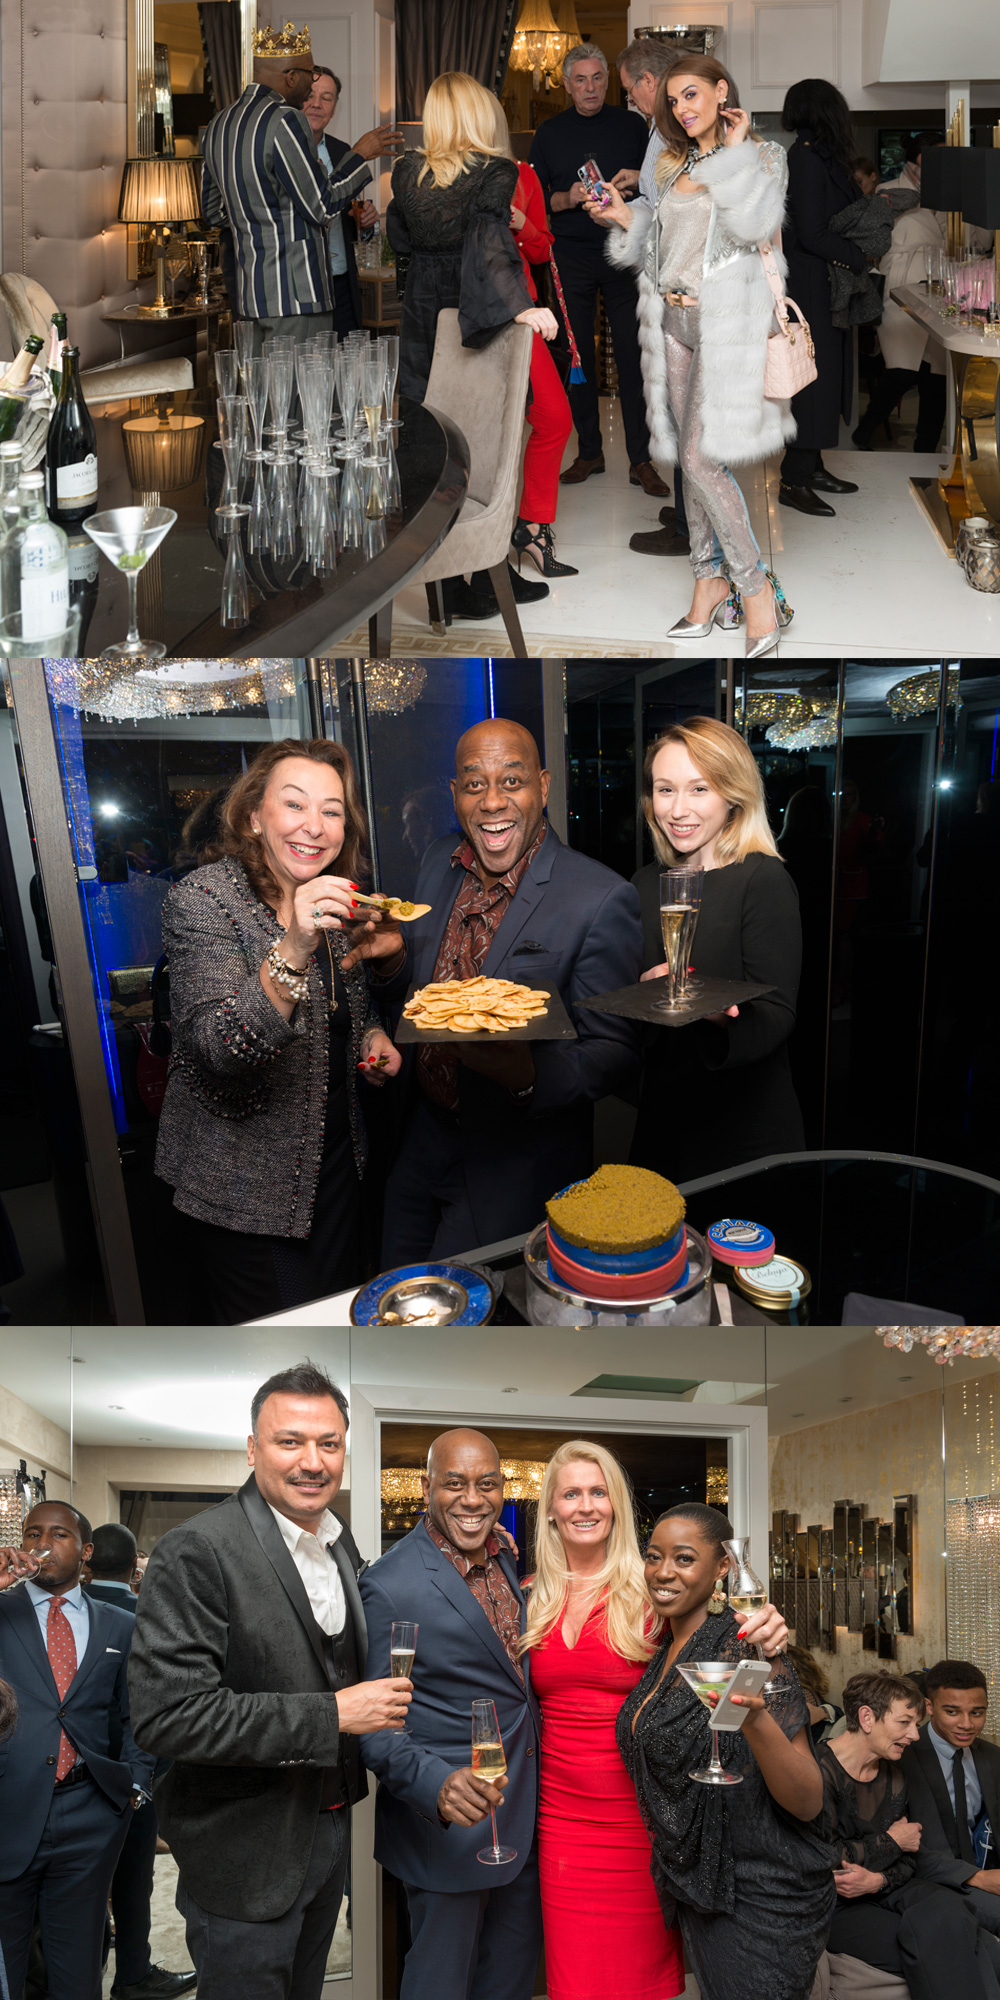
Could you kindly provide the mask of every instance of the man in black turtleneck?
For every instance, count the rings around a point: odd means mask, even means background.
[[[593,158],[607,181],[622,169],[640,169],[649,139],[644,119],[622,108],[605,104],[609,65],[597,46],[583,43],[570,51],[563,62],[563,79],[570,108],[543,123],[535,135],[529,156],[545,194],[555,240],[554,252],[585,380],[567,389],[578,437],[578,458],[562,475],[563,484],[579,483],[605,468],[600,423],[594,330],[599,293],[603,296],[614,352],[631,482],[651,495],[664,497],[669,491],[652,466],[642,384],[636,315],[636,278],[632,272],[614,270],[605,260],[605,232],[595,229],[582,203],[586,190],[577,170]]]

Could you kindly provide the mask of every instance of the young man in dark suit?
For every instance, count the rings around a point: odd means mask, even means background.
[[[49,1500],[32,1509],[24,1523],[21,1549],[33,1560],[26,1566],[22,1552],[0,1549],[0,1677],[12,1686],[18,1703],[17,1723],[5,1749],[0,1820],[0,1942],[12,1995],[21,1995],[37,1903],[50,2000],[100,2000],[107,1893],[133,1810],[152,1778],[153,1759],[137,1749],[131,1733],[126,1671],[134,1623],[127,1613],[84,1596],[80,1580],[92,1550],[90,1525],[76,1508]]]
[[[111,1907],[114,1924],[115,1975],[111,2000],[165,2000],[190,1991],[197,1981],[195,1972],[172,1972],[152,1962],[150,1948],[151,1906],[158,1827],[155,1804],[151,1798],[132,1817],[112,1880]],[[136,1537],[124,1523],[108,1522],[94,1530],[92,1555],[89,1562],[90,1582],[83,1587],[87,1597],[114,1606],[134,1619],[138,1601],[131,1589],[137,1554]],[[155,1776],[162,1776],[168,1766],[157,1766]]]
[[[364,1731],[402,1729],[410,1696],[409,1680],[365,1680],[367,1636],[357,1579],[364,1567],[347,1527],[331,1509],[343,1481],[348,1410],[342,1392],[315,1366],[305,1363],[272,1376],[253,1397],[248,1455],[252,1475],[239,1492],[162,1536],[151,1556],[138,1604],[131,1682],[137,1739],[154,1754],[174,1761],[155,1789],[159,1820],[180,1869],[178,1905],[186,1919],[188,1948],[198,1970],[198,2000],[241,2000],[263,1993],[286,2000],[319,2000],[349,1864],[350,1807],[367,1790],[357,1740]]]
[[[625,1091],[638,1070],[638,1039],[634,1022],[585,1009],[586,998],[638,982],[644,946],[636,890],[611,870],[563,845],[544,813],[550,784],[532,735],[519,724],[498,718],[471,727],[457,744],[453,799],[463,838],[437,841],[423,859],[414,897],[432,908],[407,930],[409,976],[417,984],[481,974],[558,992],[575,1023],[577,1040],[408,1049],[404,1075],[409,1094],[400,1146],[387,1185],[382,1261],[386,1268],[426,1256],[442,1258],[527,1231],[543,1218],[546,1199],[593,1169],[593,1103],[605,1094]]]
[[[989,1699],[983,1672],[969,1662],[942,1660],[927,1671],[923,1681],[929,1720],[918,1741],[905,1751],[900,1764],[906,1783],[910,1816],[921,1824],[922,1832],[917,1874],[962,1890],[975,1904],[980,1924],[1000,1935],[1000,1862],[996,1843],[1000,1830],[1000,1749],[983,1738]]]
[[[531,1689],[528,1659],[517,1652],[526,1612],[508,1546],[493,1533],[503,1504],[504,1485],[498,1452],[490,1439],[475,1430],[452,1430],[433,1441],[423,1482],[427,1516],[406,1537],[366,1570],[360,1586],[369,1628],[369,1671],[388,1672],[392,1621],[405,1618],[419,1623],[413,1700],[406,1734],[364,1737],[361,1756],[380,1781],[376,1804],[375,1858],[405,1885],[412,1942],[404,1966],[400,2000],[448,2000],[462,1994],[489,1995],[489,2000],[530,2000],[541,1944],[541,1917],[535,1837],[540,1719]],[[506,1758],[506,1777],[492,1784],[471,1769],[471,1702],[493,1699]],[[515,1851],[512,1860],[484,1867],[477,1851],[493,1844],[488,1812],[497,1809],[499,1842]]]

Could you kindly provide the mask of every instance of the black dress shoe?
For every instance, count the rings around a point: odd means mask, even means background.
[[[872,439],[873,433],[865,430],[859,425],[852,433],[852,441],[856,449],[870,452],[874,450]]]
[[[824,468],[821,468],[811,476],[810,485],[812,490],[840,494],[854,493],[859,490],[857,483],[847,481],[840,479]]]
[[[111,1988],[113,2000],[170,2000],[170,1996],[191,1992],[197,1984],[197,1972],[173,1973],[152,1964],[142,1980],[129,1984],[115,1983]]]
[[[779,501],[808,515],[821,516],[834,516],[835,510],[824,501],[807,485],[792,485],[781,481],[779,489]]]
[[[666,528],[662,528],[654,531],[632,534],[628,547],[635,552],[659,556],[690,555],[690,539]]]

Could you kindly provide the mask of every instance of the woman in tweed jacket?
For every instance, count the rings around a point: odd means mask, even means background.
[[[385,972],[380,991],[392,998],[404,961],[398,928],[373,917],[360,925],[354,898],[365,857],[364,824],[351,759],[338,743],[286,741],[267,745],[231,790],[222,809],[221,857],[194,871],[171,890],[164,905],[163,936],[170,969],[173,1050],[158,1139],[155,1171],[174,1188],[174,1205],[189,1218],[200,1245],[217,1321],[229,1324],[274,1313],[359,1283],[360,1206],[367,1143],[356,1081],[361,1071],[372,1084],[398,1072],[401,1059],[383,1029],[371,999],[372,960]]]

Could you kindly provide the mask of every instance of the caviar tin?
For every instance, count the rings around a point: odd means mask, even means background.
[[[810,1315],[808,1300],[812,1284],[808,1269],[788,1257],[776,1253],[766,1264],[755,1267],[736,1266],[732,1269],[730,1281],[743,1296],[777,1322],[790,1325],[808,1324]]]
[[[745,1268],[766,1264],[774,1257],[775,1243],[774,1234],[764,1226],[746,1219],[724,1218],[709,1227],[706,1234],[713,1256],[717,1261]]]
[[[704,1238],[689,1225],[685,1225],[688,1274],[686,1282],[667,1295],[618,1301],[592,1299],[561,1284],[550,1274],[545,1221],[530,1233],[523,1252],[527,1275],[527,1309],[530,1325],[560,1325],[574,1327],[622,1324],[660,1326],[708,1324],[711,1316],[711,1289],[712,1255]]]

